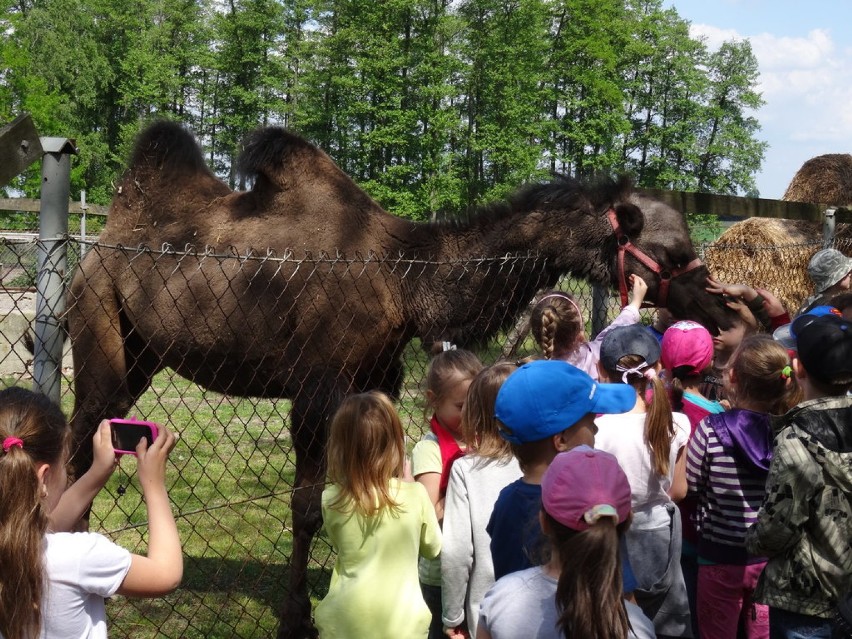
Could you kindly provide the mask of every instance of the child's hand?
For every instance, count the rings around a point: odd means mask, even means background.
[[[94,480],[103,486],[114,470],[118,463],[118,459],[115,453],[111,437],[111,429],[109,420],[102,420],[99,425],[93,437],[93,450],[94,456],[90,471]]]
[[[744,284],[726,284],[708,277],[708,285],[706,288],[707,291],[714,294],[721,294],[729,297],[743,300],[747,302],[754,300],[758,296],[758,291]]]
[[[457,626],[459,627],[452,628],[444,627],[444,634],[452,639],[470,639],[469,631],[463,626]]]
[[[632,294],[631,305],[637,308],[641,307],[647,293],[648,287],[646,282],[639,276],[635,274],[631,274],[628,279],[629,282],[632,288]]]
[[[176,444],[176,436],[167,427],[161,427],[155,440],[149,448],[144,437],[136,447],[138,462],[137,466],[140,483],[143,489],[143,494],[146,489],[154,486],[165,485],[165,466],[169,454]]]
[[[783,305],[777,297],[767,290],[762,288],[758,288],[757,291],[764,299],[763,304],[766,311],[769,317],[772,318],[778,317],[787,313],[787,312]]]

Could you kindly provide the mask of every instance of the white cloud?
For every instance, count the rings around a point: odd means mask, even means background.
[[[764,166],[764,176],[757,178],[763,197],[780,197],[784,187],[804,161],[821,153],[852,153],[852,70],[852,48],[836,42],[828,29],[814,29],[801,36],[778,36],[764,32],[753,35],[744,34],[734,29],[724,29],[704,24],[692,24],[689,31],[693,37],[703,37],[709,49],[715,50],[723,41],[749,39],[758,62],[760,71],[759,89],[766,103],[756,114],[763,127],[760,138],[771,142]]]

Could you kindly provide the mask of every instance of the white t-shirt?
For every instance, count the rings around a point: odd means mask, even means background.
[[[669,473],[665,476],[659,476],[654,469],[644,435],[646,413],[629,413],[598,416],[595,421],[598,431],[595,437],[595,448],[609,452],[617,458],[629,481],[632,493],[632,507],[634,511],[649,510],[655,506],[672,502],[667,492],[671,488],[678,451],[687,444],[691,430],[688,418],[683,413],[673,412],[674,431],[675,431],[669,457]]]
[[[45,556],[48,578],[42,621],[42,637],[53,639],[106,639],[107,629],[104,599],[115,594],[125,578],[131,563],[131,553],[100,534],[94,533],[52,533],[47,535]]]
[[[565,635],[557,626],[558,616],[555,598],[557,586],[557,579],[547,574],[544,567],[537,566],[505,575],[495,583],[482,600],[479,613],[479,624],[487,630],[493,639],[560,639]],[[630,625],[627,639],[655,639],[654,625],[636,604],[624,602]]]

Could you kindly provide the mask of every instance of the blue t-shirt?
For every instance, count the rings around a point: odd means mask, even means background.
[[[538,515],[541,508],[541,486],[527,483],[519,479],[504,488],[499,494],[486,529],[491,537],[490,546],[494,568],[495,580],[507,574],[540,565],[543,540]],[[620,547],[622,561],[623,591],[629,593],[635,590],[638,585],[629,562],[625,540],[622,536]]]
[[[541,485],[530,484],[518,479],[501,490],[497,499],[486,530],[491,537],[490,546],[494,568],[495,580],[507,574],[541,564],[540,550],[542,535],[538,517],[541,509]]]

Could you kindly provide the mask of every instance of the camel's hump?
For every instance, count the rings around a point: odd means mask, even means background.
[[[300,136],[281,127],[265,127],[254,131],[245,139],[244,148],[237,162],[238,173],[247,177],[255,177],[259,174],[273,174],[284,168],[290,158],[297,152],[306,152],[311,155],[325,155],[317,147]]]
[[[130,165],[131,169],[148,167],[163,170],[189,169],[195,171],[208,171],[202,153],[193,135],[177,123],[164,120],[153,123],[141,132],[138,137],[131,158]]]

